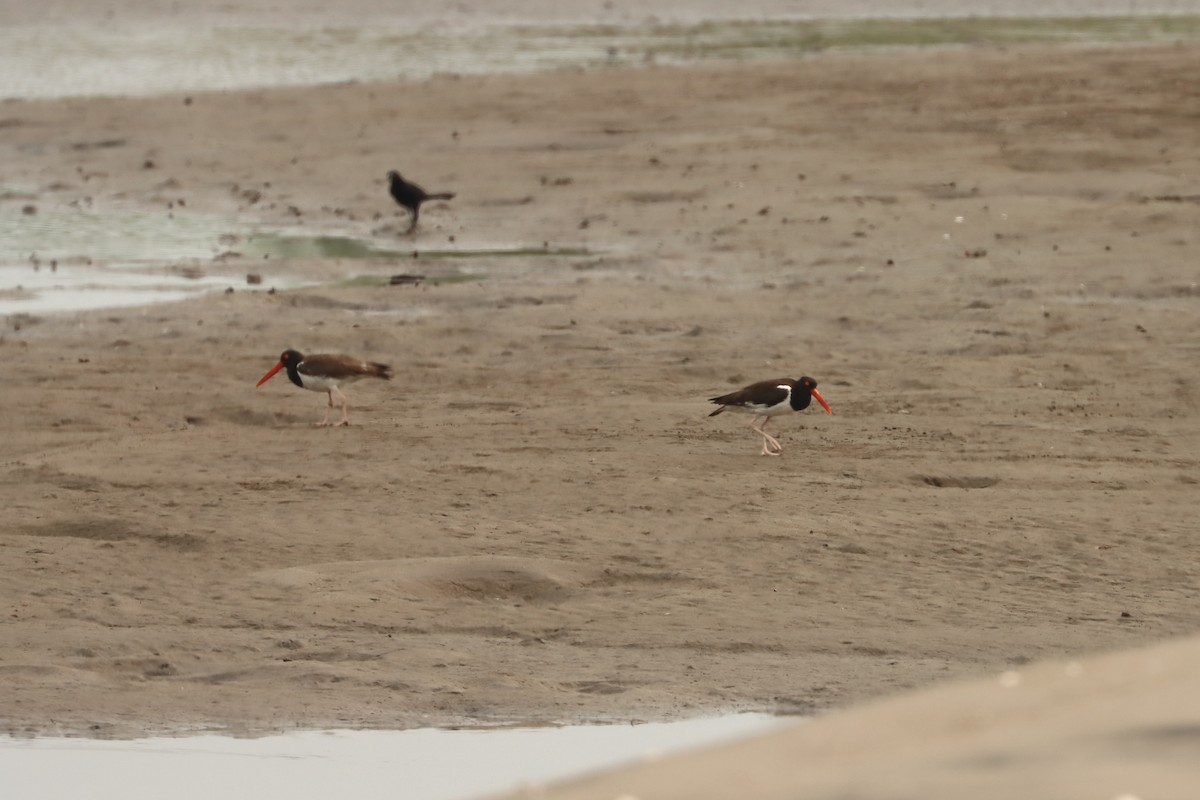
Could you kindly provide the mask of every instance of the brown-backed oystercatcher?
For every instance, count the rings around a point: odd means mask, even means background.
[[[831,408],[816,388],[818,383],[812,378],[806,376],[795,379],[788,378],[758,382],[726,395],[710,398],[709,402],[720,405],[708,416],[714,416],[728,409],[755,414],[756,418],[751,424],[751,428],[763,438],[762,455],[777,456],[783,450],[780,442],[764,430],[770,418],[805,409],[809,406],[812,398],[816,399],[826,412],[832,414]]]
[[[296,385],[308,390],[326,392],[329,399],[324,418],[316,425],[323,427],[329,424],[329,414],[333,407],[333,393],[337,393],[341,399],[342,419],[337,425],[342,426],[348,425],[348,401],[339,388],[339,384],[347,384],[365,377],[371,377],[390,380],[390,366],[345,355],[324,354],[307,356],[290,349],[283,352],[278,361],[257,383],[256,387],[260,386],[282,369],[286,369],[289,379]]]

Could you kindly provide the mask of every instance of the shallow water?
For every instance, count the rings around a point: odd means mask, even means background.
[[[78,258],[131,263],[163,260],[210,259],[223,250],[220,239],[230,226],[230,222],[222,218],[189,212],[170,215],[163,211],[128,205],[114,207],[41,209],[35,215],[7,210],[0,212],[0,264],[10,264],[35,258],[42,260]]]
[[[190,277],[162,272],[155,274],[85,266],[61,266],[53,271],[47,266],[34,271],[31,267],[0,266],[0,315],[37,314],[145,305],[184,299],[200,292],[223,288],[236,282],[231,277],[207,275]]]
[[[349,26],[332,16],[325,24],[311,19],[284,25],[242,24],[183,24],[109,25],[33,24],[0,27],[0,99],[110,95],[144,95],[183,91],[204,91],[421,78],[440,73],[530,72],[567,67],[631,66],[713,59],[735,60],[790,57],[832,49],[1029,42],[1194,40],[1200,36],[1199,6],[1190,0],[1167,6],[1169,16],[1153,16],[1154,6],[1129,5],[1127,17],[1012,17],[1001,4],[974,12],[999,16],[903,19],[904,11],[878,9],[879,18],[801,19],[794,16],[762,18],[747,10],[745,19],[724,18],[684,22],[541,24],[527,20],[479,25],[454,20],[416,27],[402,17],[375,19],[372,24]],[[909,8],[910,16],[926,16]]]
[[[464,800],[569,778],[589,772],[766,732],[796,721],[762,714],[745,714],[678,722],[475,730],[344,731],[304,732],[248,739],[211,735],[124,741],[52,738],[18,739],[0,737],[0,797],[46,800],[182,800],[222,798],[316,798]]]
[[[0,213],[0,314],[35,314],[148,304],[182,299],[198,292],[245,284],[245,274],[233,275],[212,259],[226,249],[222,242],[230,223],[220,218],[192,213],[173,214],[136,207],[39,209],[36,214],[26,214],[10,206]]]

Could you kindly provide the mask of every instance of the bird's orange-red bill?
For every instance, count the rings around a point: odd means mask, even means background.
[[[811,391],[812,396],[817,400],[827,413],[832,414],[832,411],[829,405],[818,391],[814,387]],[[274,375],[274,370],[270,373]]]
[[[256,384],[256,388],[260,386],[268,380],[284,367],[283,361],[280,361],[265,374]]]

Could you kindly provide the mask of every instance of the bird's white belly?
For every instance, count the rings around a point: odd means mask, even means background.
[[[300,373],[300,378],[303,388],[314,391],[322,392],[326,392],[337,388],[339,380],[333,379],[323,376],[316,376]]]
[[[789,413],[793,410],[790,404],[790,391],[789,395],[780,402],[774,405],[755,404],[737,405],[726,406],[727,409],[763,416],[772,417],[782,415]],[[779,388],[789,388],[784,385]]]
[[[792,410],[789,402],[786,400],[773,406],[755,405],[742,406],[741,409],[759,416],[764,416],[771,417],[783,415],[791,412]]]

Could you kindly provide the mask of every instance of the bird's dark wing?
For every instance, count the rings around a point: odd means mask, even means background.
[[[780,379],[759,382],[729,394],[712,398],[708,401],[723,406],[731,406],[751,408],[768,408],[786,401],[789,395],[791,386],[795,383],[793,379]]]
[[[344,380],[370,376],[385,378],[389,378],[387,366],[344,355],[323,354],[305,357],[297,368],[302,375],[319,376],[335,380]]]

